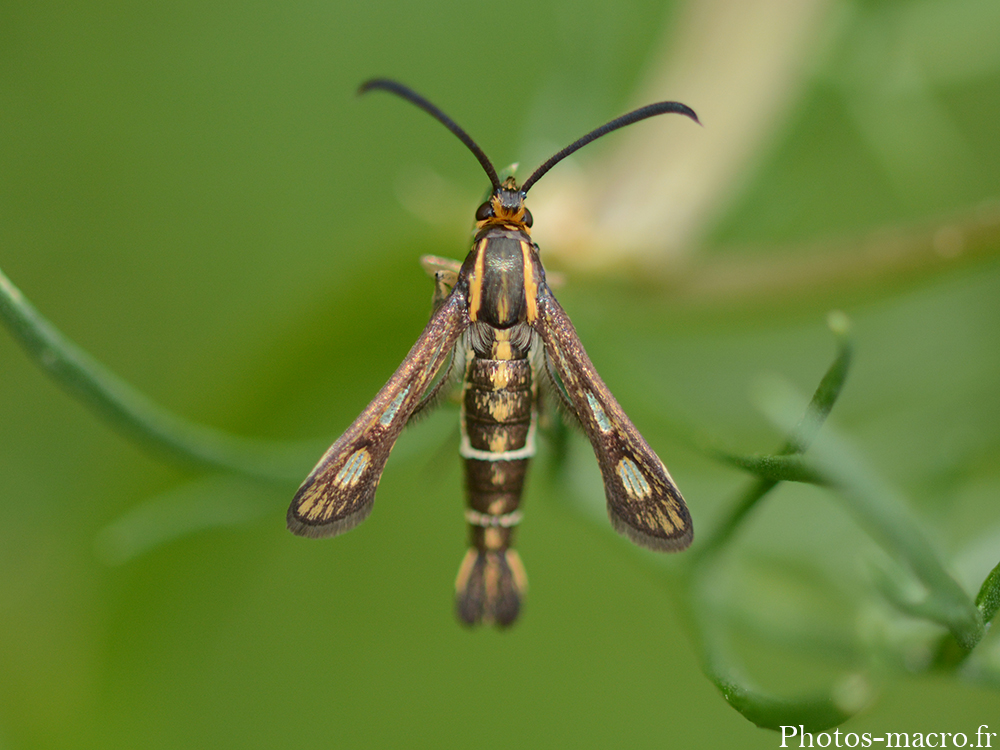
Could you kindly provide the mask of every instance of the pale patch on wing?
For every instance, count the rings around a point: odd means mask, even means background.
[[[357,484],[370,462],[370,455],[366,449],[359,449],[352,454],[346,463],[337,473],[334,478],[334,483],[343,486],[349,486]]]
[[[315,491],[311,491],[301,496],[298,508],[298,513],[302,516],[314,520],[319,516],[320,509],[316,504],[319,497],[319,493]]]
[[[384,411],[379,420],[380,424],[387,427],[392,421],[410,390],[410,385],[401,391]]]
[[[633,498],[639,499],[651,496],[652,492],[651,487],[645,477],[633,461],[627,457],[623,457],[619,462],[617,466],[617,472],[628,495]]]
[[[682,527],[684,523],[676,509],[674,503],[667,503],[664,507],[672,525],[676,528]]]
[[[588,392],[586,394],[587,400],[598,426],[602,432],[609,432],[612,428],[602,407],[592,393]]]

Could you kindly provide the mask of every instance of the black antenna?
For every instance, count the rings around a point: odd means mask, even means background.
[[[606,134],[625,126],[650,117],[666,113],[675,113],[685,115],[700,125],[697,114],[684,104],[669,101],[651,104],[640,108],[619,117],[592,131],[552,156],[532,173],[525,181],[521,187],[521,191],[524,195],[535,183],[557,163],[589,143]]]
[[[438,108],[426,99],[409,88],[398,82],[390,79],[377,78],[366,81],[358,88],[359,96],[372,90],[383,90],[397,95],[409,101],[422,109],[439,121],[461,140],[477,158],[490,180],[494,191],[500,188],[500,182],[494,167],[484,152],[465,131]]]

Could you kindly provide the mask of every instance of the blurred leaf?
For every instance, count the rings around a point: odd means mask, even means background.
[[[95,550],[99,558],[108,565],[121,565],[173,541],[203,531],[242,525],[258,519],[269,512],[277,493],[273,490],[235,476],[215,476],[191,482],[142,502],[100,531],[95,540]]]

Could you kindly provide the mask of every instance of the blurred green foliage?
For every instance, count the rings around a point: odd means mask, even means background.
[[[472,158],[440,126],[390,100],[356,102],[353,89],[370,75],[394,75],[418,87],[465,126],[498,164],[545,155],[625,108],[684,7],[650,2],[461,4],[197,3],[146,2],[0,5],[0,267],[68,337],[157,402],[194,421],[258,439],[330,441],[348,424],[394,369],[425,323],[432,288],[417,265],[419,254],[464,255],[469,220],[418,223],[397,196],[409,170],[445,176],[470,218],[485,183]],[[511,632],[464,631],[452,620],[451,583],[465,545],[455,411],[445,408],[404,435],[385,472],[372,518],[340,539],[318,542],[293,538],[283,527],[291,486],[261,484],[175,465],[123,438],[43,377],[8,335],[0,339],[0,748],[513,746],[774,747],[777,741],[730,709],[700,670],[699,629],[688,611],[683,557],[663,561],[614,536],[604,515],[599,475],[585,440],[571,435],[565,465],[551,473],[544,450],[529,481],[519,545],[532,585],[523,620]],[[830,426],[904,504],[970,598],[1000,559],[1000,241],[995,229],[1000,191],[1000,6],[991,0],[830,2],[797,99],[734,182],[693,265],[707,289],[577,274],[558,293],[603,377],[677,479],[693,511],[697,543],[723,520],[748,480],[693,446],[705,442],[738,455],[769,451],[785,435],[760,412],[753,395],[762,375],[778,373],[803,394],[813,391],[834,355],[825,312],[837,306],[853,320],[854,363]],[[784,482],[756,508],[727,546],[704,593],[732,652],[763,690],[793,698],[838,684],[845,701],[873,692],[875,699],[844,731],[973,731],[996,716],[997,637],[988,635],[960,670],[930,671],[945,629],[901,612],[886,596],[921,592],[828,489]],[[748,268],[741,294],[712,293],[712,273]]]

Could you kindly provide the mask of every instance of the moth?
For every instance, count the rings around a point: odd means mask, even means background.
[[[626,125],[663,113],[677,113],[699,122],[693,110],[678,102],[660,102],[634,110],[588,133],[547,160],[519,186],[512,176],[502,181],[485,153],[462,128],[421,95],[393,80],[373,79],[360,86],[359,93],[380,90],[399,96],[427,112],[457,136],[475,156],[491,181],[490,197],[476,210],[472,248],[461,267],[434,258],[424,259],[436,276],[434,308],[430,321],[395,373],[345,433],[331,446],[299,488],[287,512],[288,529],[308,538],[333,536],[354,528],[370,514],[381,474],[397,437],[414,415],[432,406],[447,384],[462,380],[460,455],[464,458],[469,546],[456,579],[456,612],[463,623],[508,626],[517,619],[528,584],[523,565],[513,546],[515,530],[522,516],[519,504],[529,461],[535,452],[535,435],[543,399],[553,398],[581,426],[593,446],[603,480],[612,527],[642,547],[668,552],[683,550],[691,543],[693,531],[689,511],[667,469],[630,421],[596,371],[568,317],[548,286],[538,247],[531,239],[532,215],[524,203],[529,190],[553,166],[591,141]]]

